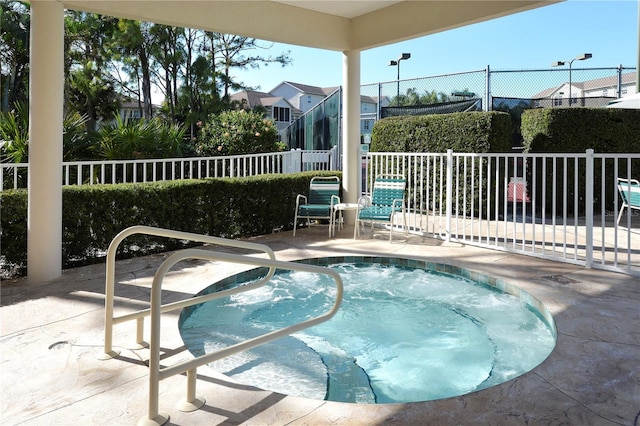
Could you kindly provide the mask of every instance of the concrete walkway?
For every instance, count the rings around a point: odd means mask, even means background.
[[[303,399],[261,390],[233,382],[205,366],[198,369],[197,393],[206,399],[206,404],[195,412],[183,413],[175,406],[186,394],[186,377],[176,376],[160,382],[160,412],[168,414],[172,425],[299,425],[446,424],[639,425],[640,408],[640,283],[638,278],[507,253],[459,245],[415,236],[396,236],[392,245],[383,230],[354,241],[349,225],[334,238],[327,240],[325,228],[299,230],[295,239],[289,231],[252,239],[272,247],[280,261],[328,256],[380,254],[449,264],[502,278],[522,288],[541,300],[554,315],[558,330],[557,347],[545,361],[529,373],[495,387],[459,397],[420,403],[380,405],[360,405]],[[148,350],[135,348],[135,322],[115,325],[114,346],[121,351],[118,358],[100,362],[104,337],[104,264],[65,271],[60,279],[46,283],[18,280],[1,283],[0,334],[1,423],[33,425],[133,425],[148,414]],[[152,276],[166,254],[118,262],[116,269],[116,314],[148,307]],[[185,299],[213,282],[248,268],[219,262],[186,261],[173,268],[163,288],[164,302]],[[163,315],[162,331],[163,366],[192,356],[184,348],[177,329],[178,312]]]

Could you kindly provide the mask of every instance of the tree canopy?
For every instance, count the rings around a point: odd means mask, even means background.
[[[197,123],[207,121],[209,116],[232,108],[229,98],[230,91],[251,89],[233,75],[235,70],[255,69],[272,64],[286,66],[292,62],[288,51],[272,56],[265,53],[272,45],[252,38],[163,25],[67,10],[65,14],[65,114],[81,117],[88,134],[98,130],[100,124],[112,123],[123,102],[138,104],[141,119],[150,120],[155,113],[153,102],[157,94],[164,99],[160,108],[160,116],[167,124],[185,126],[187,140],[195,142],[199,128]],[[30,7],[27,2],[9,0],[0,2],[1,39],[0,44],[0,112],[20,123],[29,118],[17,116],[28,111],[23,105],[28,105]],[[21,134],[15,122],[11,132]]]

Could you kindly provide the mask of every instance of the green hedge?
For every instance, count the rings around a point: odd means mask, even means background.
[[[523,111],[521,129],[525,152],[544,153],[560,152],[567,153],[583,153],[588,149],[592,149],[596,152],[605,153],[631,153],[640,151],[640,110],[617,109],[611,108],[542,108]]]
[[[125,228],[136,225],[144,225],[227,238],[238,238],[269,234],[275,229],[292,229],[297,193],[307,193],[312,176],[342,175],[335,171],[292,173],[241,178],[220,178],[132,184],[72,186],[63,187],[63,268],[85,265],[102,261],[113,238]],[[27,245],[27,190],[22,190],[0,192],[1,218],[2,276],[20,275],[26,271]],[[120,246],[117,258],[126,258],[185,247],[193,243],[160,237],[136,235],[129,237]]]
[[[391,117],[382,119],[376,122],[372,131],[371,151],[386,152],[420,152],[441,153],[451,149],[457,152],[479,153],[490,152],[511,152],[511,120],[509,114],[502,112],[468,112],[466,113],[436,114],[432,115]]]
[[[374,125],[370,150],[376,152],[443,153],[450,149],[456,152],[472,153],[511,152],[511,135],[512,129],[510,115],[504,112],[465,112],[459,113],[413,116],[391,117],[380,120]],[[466,194],[461,191],[457,194],[457,201],[452,202],[454,210],[459,208],[458,214],[471,214],[473,201],[475,213],[479,211],[479,189],[482,184],[482,194],[491,193],[491,198],[504,196],[502,191],[496,194],[494,185],[488,186],[489,179],[481,180],[476,174],[475,193],[471,194],[471,182],[467,182]],[[432,193],[440,193],[441,180],[434,182],[426,176],[424,182],[411,182],[412,188],[421,188]],[[463,187],[465,177],[463,171],[464,165],[460,163],[457,176],[459,187]],[[505,170],[504,162],[492,167],[493,171],[503,175],[509,171]],[[489,210],[483,206],[483,217],[494,216],[493,203]],[[439,207],[440,198],[430,197],[430,209],[433,202]],[[473,159],[478,167],[490,160]],[[461,211],[466,199],[466,211]],[[416,178],[409,175],[408,179]],[[428,197],[425,193],[422,198]]]
[[[522,117],[522,130],[524,151],[532,153],[584,153],[588,149],[593,149],[597,153],[633,153],[640,152],[640,110],[635,110],[604,108],[566,108],[560,109],[544,108],[524,111]],[[577,187],[571,178],[563,189],[561,179],[565,173],[570,177],[574,175],[575,164],[572,160],[565,165],[563,161],[557,160],[555,167],[555,176],[551,164],[547,161],[546,178],[546,213],[562,214],[563,199],[565,195],[572,201],[576,193],[582,199],[585,193],[585,179],[580,179]],[[604,176],[605,194],[605,205],[607,209],[613,209],[615,194],[615,176],[609,174]],[[594,172],[594,202],[599,203],[598,196],[601,192],[602,182],[601,168],[597,163]],[[537,180],[536,185],[541,191],[542,185],[542,160],[536,160]],[[620,176],[627,176],[627,162],[620,162],[618,172]],[[552,207],[553,203],[552,186],[563,190],[558,191],[556,197],[556,211]],[[573,201],[567,205],[567,213],[584,214],[585,205],[579,212],[573,212]],[[578,176],[586,176],[585,164],[583,160],[578,167]],[[640,170],[640,161],[632,160],[632,170],[636,171]],[[534,165],[529,163],[528,168],[530,174]],[[529,182],[533,178],[528,176]]]

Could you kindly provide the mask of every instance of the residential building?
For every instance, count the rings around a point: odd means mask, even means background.
[[[568,81],[559,86],[548,88],[532,96],[535,107],[569,107],[569,96],[571,99],[571,106],[598,107],[605,106],[610,100],[625,96],[636,92],[636,76],[635,72],[630,72],[606,77],[580,82],[572,81],[570,87]]]
[[[286,127],[297,118],[302,115],[302,111],[291,104],[288,100],[281,96],[275,96],[271,93],[269,93],[249,90],[235,93],[230,96],[230,100],[239,102],[242,106],[250,109],[263,108],[265,112],[265,117],[273,119],[276,124],[278,132]]]
[[[230,100],[240,102],[249,108],[264,107],[266,118],[273,118],[276,123],[279,132],[303,115],[310,111],[337,90],[339,86],[325,88],[292,82],[284,81],[278,85],[268,93],[255,91],[244,91],[235,93],[230,96]],[[370,134],[378,115],[378,97],[361,96],[361,135]],[[381,107],[387,106],[390,102],[389,98],[385,96],[380,99]]]
[[[284,81],[270,91],[273,96],[280,96],[287,100],[292,105],[300,110],[303,114],[307,112],[339,88],[338,86],[325,88],[286,81]]]
[[[125,98],[121,100],[120,106],[119,113],[120,118],[124,121],[134,119],[139,119],[143,117],[144,113],[145,103],[129,97],[125,97]],[[154,117],[160,108],[160,106],[156,104],[152,104],[151,107],[152,113]]]

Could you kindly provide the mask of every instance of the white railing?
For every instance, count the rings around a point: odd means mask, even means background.
[[[27,183],[28,163],[0,163],[0,191],[5,190],[12,189],[27,188]]]
[[[151,182],[172,180],[234,177],[244,177],[267,174],[292,173],[311,170],[335,170],[339,167],[336,147],[328,151],[304,151],[298,150],[270,153],[230,156],[155,159],[63,162],[63,185],[78,185]],[[29,168],[28,163],[1,163],[0,190],[26,188]]]
[[[342,302],[343,284],[339,273],[335,270],[321,266],[275,260],[275,255],[269,247],[264,245],[144,226],[134,226],[123,231],[114,238],[108,249],[105,296],[105,337],[104,350],[99,359],[106,360],[118,355],[112,346],[113,324],[137,319],[137,343],[143,346],[143,321],[146,316],[150,316],[149,365],[149,400],[148,413],[140,420],[139,424],[164,424],[170,417],[159,412],[159,381],[178,374],[187,373],[187,389],[185,398],[179,403],[178,409],[186,412],[197,410],[205,404],[204,398],[196,396],[197,367],[286,336],[326,321],[336,314]],[[336,288],[335,303],[327,312],[299,323],[288,326],[201,356],[166,367],[160,366],[160,316],[164,313],[262,287],[270,281],[276,269],[281,269],[327,275],[335,280]],[[183,239],[264,252],[270,259],[257,258],[252,256],[232,254],[200,249],[187,249],[176,252],[167,258],[159,267],[152,282],[150,301],[150,308],[119,316],[114,317],[115,275],[115,254],[120,243],[127,237],[136,234],[152,235]],[[181,261],[191,259],[228,262],[259,267],[268,267],[269,271],[265,277],[252,283],[191,298],[183,301],[161,305],[162,283],[167,273],[173,266]]]
[[[410,215],[406,225],[413,232],[447,240],[578,264],[584,266],[640,275],[640,217],[637,211],[629,209],[624,211],[619,226],[616,222],[622,203],[616,187],[616,177],[628,178],[640,175],[640,154],[596,154],[590,150],[582,154],[474,154],[449,152],[438,154],[372,153],[363,160],[369,162],[364,189],[365,194],[377,174],[400,173],[408,178],[407,203]]]

